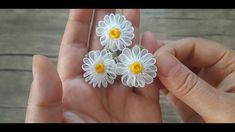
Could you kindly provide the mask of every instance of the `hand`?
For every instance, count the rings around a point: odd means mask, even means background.
[[[60,49],[58,67],[58,75],[56,69],[46,57],[40,56],[35,56],[33,60],[33,75],[34,79],[31,87],[26,116],[26,122],[161,122],[161,114],[159,102],[159,94],[156,86],[156,82],[141,89],[135,89],[123,86],[119,80],[116,80],[114,84],[106,88],[94,88],[85,82],[82,76],[83,72],[80,66],[83,64],[82,60],[85,54],[94,49],[101,49],[98,38],[95,34],[95,28],[99,20],[101,20],[105,15],[115,11],[116,10],[95,10],[94,19],[91,23],[92,10],[71,10]],[[135,35],[134,44],[139,42],[138,38],[139,34],[140,14],[139,10],[126,10],[122,10],[127,19],[131,21],[135,29]],[[145,33],[142,38],[141,43],[152,52],[158,48],[158,44],[153,34],[151,33]],[[91,33],[89,36],[89,30],[90,24],[93,24]]]
[[[164,93],[182,117],[185,122],[235,122],[235,61],[235,52],[222,46],[217,43],[202,39],[182,39],[184,40],[175,41],[170,44],[165,45],[155,52],[155,55],[157,59],[158,72],[158,76],[162,84]]]

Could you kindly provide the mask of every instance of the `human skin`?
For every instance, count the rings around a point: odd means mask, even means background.
[[[165,94],[167,98],[180,115],[185,122],[235,122],[235,75],[234,71],[235,67],[235,54],[233,50],[226,48],[215,42],[203,39],[193,38],[189,38],[170,42],[166,44],[156,40],[154,34],[149,32],[144,33],[140,41],[142,45],[155,55],[157,62],[158,72],[158,76],[153,83],[142,89],[124,87],[118,78],[113,86],[112,84],[107,88],[93,88],[85,82],[82,76],[83,72],[81,68],[83,56],[91,50],[101,49],[101,46],[97,44],[99,40],[94,33],[95,26],[92,27],[92,34],[89,34],[89,30],[90,24],[97,25],[97,23],[105,15],[115,11],[113,10],[100,10],[95,10],[95,18],[91,23],[91,18],[92,10],[71,10],[70,14],[60,49],[58,67],[56,68],[46,57],[38,55],[34,56],[33,61],[33,80],[30,92],[25,122],[56,122],[60,123],[87,122],[162,122],[162,117],[159,102],[159,89]],[[138,34],[139,24],[139,10],[125,9],[122,13],[133,23],[135,30],[135,36],[139,36]],[[134,43],[139,43],[139,37],[135,37]]]
[[[157,60],[158,71],[158,77],[160,81],[161,89],[168,99],[173,105],[179,113],[185,122],[235,122],[235,52],[228,48],[224,47],[216,42],[198,38],[188,38],[180,40],[171,42],[165,45],[162,44],[160,48],[155,52],[155,56]]]
[[[162,122],[159,101],[159,91],[156,86],[156,81],[142,89],[138,88],[131,88],[123,86],[120,80],[116,79],[114,85],[110,85],[106,88],[94,88],[84,81],[83,74],[84,72],[81,68],[83,58],[85,54],[92,50],[97,50],[102,48],[98,38],[95,34],[95,28],[99,20],[103,19],[104,16],[115,11],[111,9],[105,10],[101,9],[95,10],[94,19],[95,20],[91,21],[92,13],[94,11],[87,9],[80,9],[76,10],[71,10],[61,45],[59,54],[57,70],[49,60],[45,57],[37,55],[33,59],[33,80],[30,92],[25,122],[56,122],[60,123],[89,122]],[[137,9],[123,9],[123,15],[132,22],[135,32],[134,44],[138,44],[139,40],[140,11]],[[158,45],[154,34],[147,32],[142,37],[141,42],[143,46],[148,48],[152,53],[156,50]],[[93,24],[91,34],[89,34],[89,30],[90,24]]]

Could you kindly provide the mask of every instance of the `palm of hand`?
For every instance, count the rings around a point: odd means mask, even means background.
[[[122,85],[122,83],[117,81],[112,85],[106,88],[94,88],[85,82],[83,78],[74,78],[76,79],[69,80],[64,83],[64,104],[65,108],[64,113],[64,121],[67,122],[127,122],[160,122],[161,120],[159,104],[157,102],[157,96],[151,97],[145,97],[134,92],[132,88],[126,87]]]
[[[60,48],[57,70],[47,58],[42,56],[35,56],[33,63],[33,72],[34,80],[30,92],[26,116],[26,122],[65,122],[69,123],[76,122],[161,122],[161,114],[159,102],[159,93],[155,82],[142,88],[134,88],[125,87],[117,78],[114,84],[110,85],[106,88],[94,88],[86,82],[83,77],[84,72],[81,67],[83,63],[83,58],[90,50],[96,50],[101,48],[96,35],[95,34],[95,27],[92,28],[91,37],[89,33],[90,24],[96,25],[107,13],[113,12],[113,10],[95,10],[94,15],[94,21],[91,20],[93,12],[93,10],[88,9],[71,10],[62,42]],[[157,48],[157,43],[154,34],[150,33],[145,33],[142,38],[141,42],[152,54]],[[131,10],[124,10],[123,14],[132,22],[135,29],[135,36],[138,36],[139,20],[140,14],[139,10]],[[138,37],[135,37],[134,43],[138,42]]]
[[[93,88],[92,86],[85,82],[82,76],[83,72],[81,68],[83,58],[85,54],[92,50],[101,48],[97,37],[94,33],[95,31],[94,27],[91,36],[89,49],[87,49],[86,42],[88,35],[82,35],[81,32],[88,33],[88,29],[90,21],[91,11],[83,10],[71,11],[70,17],[72,17],[68,22],[60,50],[58,69],[63,87],[63,121],[66,122],[161,122],[161,115],[158,97],[159,95],[155,84],[146,85],[146,87],[142,89],[135,89],[123,86],[123,85],[117,78],[114,84],[110,85],[106,88]],[[133,24],[136,31],[138,31],[139,21],[139,10],[124,10],[124,14]],[[156,43],[153,35],[146,35],[142,39],[142,45],[152,45],[150,49],[154,50]],[[97,10],[93,24],[97,25],[99,19],[102,19],[107,12],[103,10]],[[137,38],[135,38],[134,42],[138,42]],[[84,23],[85,19],[87,19],[86,23]],[[71,32],[76,34],[71,35]],[[138,32],[135,35],[137,36]]]

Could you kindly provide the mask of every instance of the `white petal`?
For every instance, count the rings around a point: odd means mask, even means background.
[[[107,38],[106,40],[102,41],[101,40],[101,44],[105,49],[109,49],[110,43],[110,39]]]
[[[148,50],[147,49],[143,49],[142,51],[141,49],[141,57],[142,57],[148,53]]]
[[[130,26],[132,27],[130,27],[123,29],[124,32],[133,34],[134,32],[134,27]]]
[[[126,74],[122,76],[121,79],[122,82],[124,86],[127,86],[127,81],[129,77],[128,74]]]
[[[123,40],[126,41],[132,41],[133,38],[132,37],[131,38],[129,34],[129,36],[125,34],[123,34],[122,37]]]
[[[88,71],[84,73],[83,76],[85,78],[90,75],[91,75],[91,71]]]
[[[145,69],[148,70],[153,71],[157,71],[157,67],[154,65],[145,65]]]
[[[153,72],[145,72],[153,78],[157,77],[156,76],[156,72],[155,71]]]
[[[106,66],[108,66],[112,68],[116,66],[115,61],[113,60],[111,55],[105,55],[107,56],[103,57],[104,58],[104,62]],[[111,57],[110,58],[110,56],[111,56]]]
[[[123,39],[119,39],[118,41],[120,45],[123,45],[123,47],[126,47],[126,45]]]
[[[113,73],[116,71],[112,72],[109,72],[108,75],[110,77],[113,79],[117,78],[116,77],[116,73]]]
[[[136,76],[133,76],[133,80],[132,85],[137,88],[138,86],[139,88],[138,84],[138,81]]]
[[[97,51],[95,52],[94,53],[95,57],[94,55],[95,58],[94,59],[98,60],[96,59],[100,58],[101,52],[99,51]]]
[[[101,52],[101,56],[103,57],[108,54],[107,50],[105,49],[104,48]]]
[[[128,29],[132,27],[132,25],[130,21],[126,21],[125,26],[126,29]]]
[[[115,22],[118,23],[119,18],[120,20],[120,15],[119,14],[115,14]]]
[[[90,59],[86,58],[84,58],[83,61],[85,64],[90,65],[92,64],[92,61]]]
[[[150,58],[146,60],[143,60],[143,64],[144,63],[148,65],[154,65],[156,63],[156,59],[154,58]]]
[[[102,36],[102,34],[104,34],[105,29],[102,27],[98,27],[97,26],[96,31],[97,36]]]
[[[99,27],[103,27],[103,28],[107,26],[105,22],[103,21],[99,21],[98,25]]]
[[[120,54],[119,56],[119,60],[124,63],[128,63],[130,61],[129,57],[124,54]]]
[[[91,86],[91,83],[94,88],[95,88],[98,83],[99,82],[95,79],[97,78],[92,78],[89,83]]]
[[[107,43],[103,43],[107,41],[107,39],[106,35],[102,35],[100,38],[100,40],[101,44],[105,45]]]
[[[146,83],[149,84],[153,82],[153,78],[149,75],[145,73],[143,73],[143,76]]]
[[[115,64],[115,61],[111,58],[113,58],[111,54],[105,54],[107,55],[103,56],[104,62],[106,65]]]
[[[124,30],[125,29],[126,29],[125,25],[126,27],[126,21],[124,21],[124,22],[120,24],[120,29]]]
[[[148,53],[146,54],[139,59],[143,60],[144,63],[148,61],[153,58],[153,55],[150,53]]]
[[[98,84],[99,89],[101,87],[101,83],[99,82],[94,82],[93,85],[94,89]]]
[[[108,25],[110,25],[111,22],[110,19],[109,15],[106,15],[104,18],[105,23]]]
[[[127,85],[130,87],[134,86],[133,85],[134,80],[135,82],[134,77],[133,75],[129,75],[128,79],[127,80]]]
[[[102,82],[101,82],[103,87],[106,88],[108,84],[107,83],[105,79],[103,79]]]
[[[121,25],[125,20],[125,17],[124,16],[120,16],[117,23]]]
[[[126,55],[130,60],[132,58],[132,54],[130,49],[129,48],[125,48],[124,50],[123,48],[122,54]]]
[[[118,75],[121,75],[125,73],[126,71],[127,73],[126,69],[126,65],[125,65],[122,63],[117,63],[117,67],[116,72]]]
[[[87,82],[91,80],[91,76],[89,76],[85,78],[85,82]]]
[[[86,71],[90,69],[90,68],[87,64],[83,64],[82,67],[83,70]]]
[[[129,39],[132,40],[134,37],[135,36],[133,32],[122,32],[123,36],[124,36]]]
[[[130,46],[132,43],[131,39],[127,38],[128,37],[124,37],[122,38],[126,46]]]
[[[123,40],[119,41],[121,40],[117,40],[118,49],[121,50],[122,50],[126,47],[124,43],[121,41]]]
[[[113,13],[110,15],[110,19],[111,23],[115,23],[115,17]]]
[[[113,84],[114,82],[114,81],[111,77],[107,76],[105,76],[106,79],[109,84]]]
[[[137,77],[139,87],[144,87],[145,86],[145,82],[143,78],[144,77],[138,76]]]
[[[93,61],[95,60],[95,51],[92,51],[88,53],[89,58]]]
[[[110,40],[109,48],[113,51],[117,51],[117,49],[118,49],[116,44],[114,40]]]
[[[140,48],[138,46],[134,46],[132,49],[132,53],[136,59],[137,58],[138,58],[140,52]]]

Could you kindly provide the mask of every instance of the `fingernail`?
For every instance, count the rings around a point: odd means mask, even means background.
[[[174,57],[170,54],[162,54],[158,56],[157,59],[157,65],[160,76],[161,75],[165,77],[168,77],[170,73],[177,65],[177,61],[175,57]]]
[[[36,77],[36,73],[37,69],[36,70],[37,66],[37,61],[38,55],[34,55],[33,58],[32,71],[33,77],[35,78]]]

